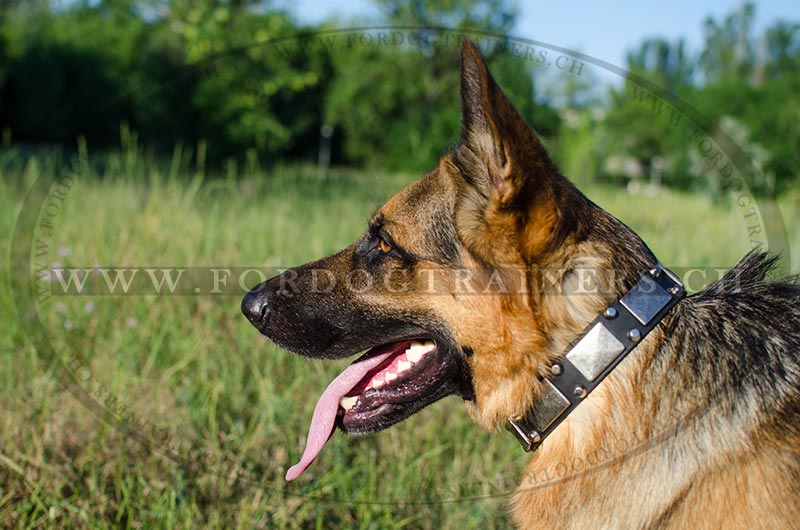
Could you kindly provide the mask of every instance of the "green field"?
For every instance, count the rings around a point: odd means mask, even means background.
[[[486,433],[471,424],[457,398],[448,398],[384,433],[362,438],[335,437],[298,483],[284,484],[283,473],[301,454],[310,416],[319,393],[347,362],[307,362],[276,348],[253,329],[239,313],[239,296],[54,296],[38,306],[46,337],[61,361],[77,369],[77,388],[63,388],[57,364],[46,364],[33,347],[16,313],[9,266],[10,241],[25,193],[38,176],[49,179],[67,169],[53,169],[44,158],[27,159],[6,151],[0,161],[0,245],[4,258],[0,291],[0,318],[6,331],[0,337],[0,411],[0,525],[9,527],[252,528],[422,528],[427,529],[508,528],[507,496],[526,457],[507,434]],[[325,177],[310,168],[280,168],[266,173],[254,166],[231,168],[227,175],[208,176],[189,170],[179,151],[173,161],[160,165],[136,155],[116,155],[78,170],[57,220],[46,260],[57,266],[192,266],[277,267],[294,265],[331,252],[354,240],[364,229],[370,212],[411,177],[335,171]],[[668,192],[632,195],[621,189],[591,187],[587,194],[642,234],[664,263],[671,266],[730,266],[749,249],[747,226],[735,203],[712,204],[706,197]],[[800,252],[798,194],[780,200],[793,251]],[[108,423],[73,396],[77,389],[90,393],[101,406],[124,413],[129,422]],[[130,420],[151,427],[129,430]]]

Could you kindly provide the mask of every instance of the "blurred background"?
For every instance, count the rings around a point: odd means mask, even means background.
[[[259,0],[180,1],[155,0],[5,1],[0,12],[0,119],[3,147],[16,146],[26,153],[38,149],[76,150],[80,140],[97,154],[126,147],[133,137],[141,149],[169,159],[178,145],[190,164],[216,170],[232,165],[318,162],[321,142],[329,142],[331,165],[415,172],[428,170],[458,131],[457,78],[457,33],[447,43],[409,44],[409,32],[400,33],[406,42],[339,38],[335,43],[310,33],[357,25],[395,25],[479,30],[500,36],[517,35],[580,51],[643,76],[689,102],[740,144],[761,174],[749,176],[751,186],[764,193],[783,192],[798,180],[800,32],[791,2],[758,5],[717,3],[702,7],[686,2],[658,8],[607,9],[592,5],[550,6],[498,0],[455,2],[381,0],[355,2],[267,2]],[[484,48],[497,77],[529,122],[545,137],[568,176],[618,183],[658,171],[659,182],[669,187],[715,192],[713,179],[687,148],[685,132],[648,111],[626,93],[625,79],[592,65],[575,76],[496,46]]]
[[[240,296],[264,274],[336,251],[363,233],[369,214],[396,190],[430,170],[459,134],[459,42],[465,34],[479,44],[495,77],[528,122],[535,127],[564,173],[591,198],[638,231],[664,263],[681,273],[690,290],[702,289],[752,248],[777,245],[800,271],[800,12],[796,2],[686,2],[544,3],[503,0],[318,0],[0,0],[0,296],[0,526],[11,528],[423,528],[428,529],[509,528],[506,506],[525,459],[511,436],[478,431],[455,398],[446,399],[379,435],[350,439],[336,434],[303,478],[287,486],[282,475],[299,458],[316,397],[348,361],[308,362],[270,345],[239,314]],[[171,273],[186,268],[245,270],[221,293],[200,282],[195,290],[139,289],[146,269]],[[76,285],[87,278],[97,288],[81,295]]]

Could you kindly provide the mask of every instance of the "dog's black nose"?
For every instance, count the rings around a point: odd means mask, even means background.
[[[241,309],[244,314],[253,325],[261,331],[269,321],[270,313],[270,303],[265,284],[260,284],[249,291],[244,297],[241,304]]]

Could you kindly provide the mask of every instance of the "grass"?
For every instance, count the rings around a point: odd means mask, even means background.
[[[59,382],[58,371],[37,356],[15,311],[10,284],[12,271],[4,265],[1,270],[0,317],[6,331],[0,338],[0,409],[6,411],[0,422],[0,526],[25,528],[100,527],[147,528],[420,528],[424,529],[507,528],[506,504],[524,457],[512,437],[477,430],[456,398],[448,398],[384,433],[362,438],[335,437],[299,482],[288,485],[281,479],[286,468],[298,459],[316,397],[346,362],[307,362],[280,350],[254,332],[239,313],[240,296],[55,296],[38,307],[47,338],[79,377],[72,391]],[[324,176],[309,168],[280,168],[267,174],[255,166],[229,169],[228,174],[212,178],[190,169],[180,149],[165,166],[137,152],[109,156],[100,163],[77,165],[76,178],[59,215],[47,259],[63,266],[290,266],[332,252],[359,236],[371,211],[410,178],[343,171]],[[712,204],[705,197],[662,191],[657,196],[632,195],[617,189],[592,187],[585,192],[641,233],[666,265],[730,266],[749,248],[747,231],[735,204]],[[66,163],[48,165],[45,158],[6,150],[0,157],[0,231],[12,234],[26,190],[40,173],[46,178],[67,170]],[[77,388],[129,420],[121,424],[104,421],[73,396]],[[798,195],[781,200],[794,249],[800,249]],[[0,240],[4,257],[12,251],[8,236]]]

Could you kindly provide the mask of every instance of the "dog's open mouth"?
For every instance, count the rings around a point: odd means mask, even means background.
[[[319,399],[312,418],[305,449],[300,462],[287,471],[286,480],[294,480],[313,462],[338,425],[346,433],[359,434],[373,432],[386,428],[406,418],[428,405],[450,394],[458,393],[466,398],[465,389],[469,384],[464,381],[463,369],[453,356],[441,351],[434,340],[421,338],[396,342],[373,348],[354,362],[330,383]]]

